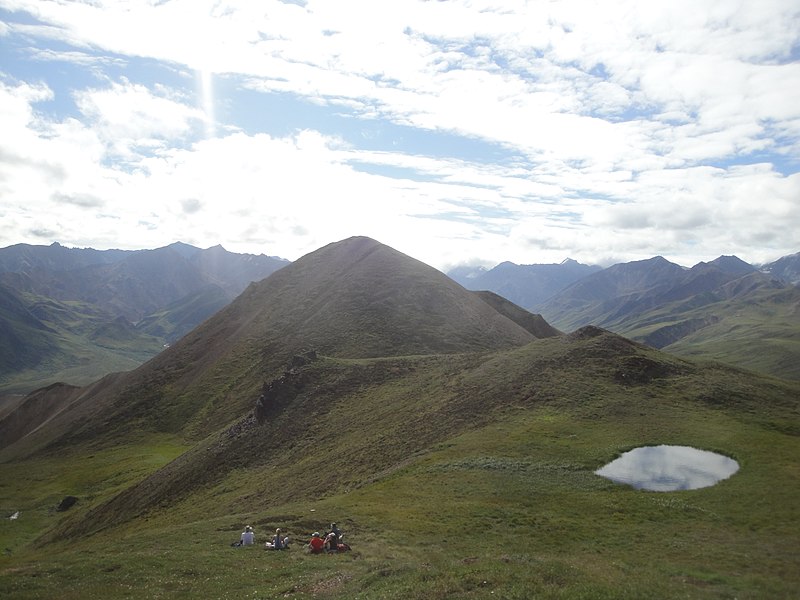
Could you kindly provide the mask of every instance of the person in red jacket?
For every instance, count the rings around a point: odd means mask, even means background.
[[[323,551],[324,543],[318,532],[314,532],[310,541],[308,545],[311,553],[320,553]]]

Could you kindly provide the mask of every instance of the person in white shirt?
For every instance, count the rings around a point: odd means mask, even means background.
[[[251,526],[247,525],[244,532],[241,535],[241,545],[246,546],[253,545],[255,541],[255,537],[253,529]]]

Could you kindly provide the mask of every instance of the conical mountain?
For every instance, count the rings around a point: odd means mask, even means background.
[[[460,352],[502,349],[522,345],[544,335],[507,316],[481,298],[479,294],[468,291],[437,270],[370,238],[353,237],[324,247],[305,256],[260,282],[253,284],[231,304],[188,335],[177,345],[154,360],[150,368],[179,363],[189,365],[191,378],[198,378],[213,365],[243,354],[257,356],[262,371],[270,373],[280,368],[293,353],[310,348],[331,356],[353,358]]]
[[[83,394],[72,410],[66,411],[20,442],[29,445],[20,451],[26,454],[61,437],[63,443],[97,436],[99,431],[127,434],[133,422],[140,429],[183,433],[196,440],[250,409],[265,384],[280,374],[292,355],[308,348],[338,358],[366,358],[508,349],[559,333],[539,318],[524,319],[506,306],[493,305],[459,285],[439,271],[374,240],[359,236],[328,245],[307,255],[250,287],[228,306],[139,369],[115,379],[113,385],[94,387],[98,392]]]
[[[440,272],[387,246],[365,237],[355,237],[323,247],[249,289],[229,312],[244,311],[252,315],[252,325],[256,330],[278,332],[285,344],[299,346],[310,345],[327,354],[356,357],[392,356],[408,354],[446,353],[511,347],[529,342],[537,336],[506,317],[476,295],[469,292]]]

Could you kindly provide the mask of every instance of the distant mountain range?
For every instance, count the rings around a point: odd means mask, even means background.
[[[581,264],[574,260],[568,259],[559,264],[542,264],[520,265],[510,262],[504,262],[491,269],[480,267],[458,267],[448,272],[449,276],[468,289],[475,290],[490,290],[524,308],[529,309],[543,302],[572,283],[595,272],[600,271],[601,267]]]
[[[253,283],[290,264],[286,259],[263,255],[235,254],[217,246],[203,250],[180,242],[162,248],[134,251],[67,248],[57,243],[47,246],[20,244],[0,249],[0,392],[28,391],[60,381],[83,385],[107,373],[133,369],[172,344],[229,303]],[[461,267],[448,272],[449,277],[469,290],[493,292],[495,308],[526,322],[538,315],[539,325],[567,332],[592,324],[680,355],[722,360],[782,377],[800,379],[799,305],[800,253],[757,267],[730,255],[687,269],[659,257],[602,268],[567,260],[559,264],[521,265],[505,261],[492,269]],[[385,289],[403,276],[387,267],[373,284]],[[413,339],[422,334],[409,324],[404,334]],[[394,342],[400,347],[408,343],[398,333]],[[416,299],[433,309],[433,299]]]
[[[470,290],[486,289],[502,295],[530,311],[541,314],[546,321],[566,332],[590,324],[602,327],[655,347],[684,356],[722,360],[782,377],[800,380],[800,252],[759,267],[749,264],[734,256],[722,256],[711,262],[702,262],[688,269],[660,257],[614,265],[605,269],[567,261],[559,265],[517,265],[505,262],[490,270],[456,269],[448,274]]]
[[[251,282],[260,280],[286,265],[289,261],[271,256],[230,253],[219,245],[204,250],[179,242],[159,249],[134,251],[67,248],[57,243],[47,246],[20,244],[0,249],[0,389],[29,389],[62,379],[75,383],[87,383],[108,372],[134,368],[188,332],[240,294]]]

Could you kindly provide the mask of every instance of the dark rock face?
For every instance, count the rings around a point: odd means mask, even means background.
[[[674,373],[674,369],[666,364],[655,361],[642,356],[632,356],[626,358],[615,373],[614,377],[617,382],[623,385],[644,385],[649,383],[655,379],[666,377]]]
[[[254,415],[258,424],[262,424],[266,418],[266,395],[262,393],[256,402],[254,410]]]
[[[264,423],[268,416],[278,410],[281,404],[294,398],[302,388],[304,382],[300,369],[317,359],[317,354],[315,350],[310,350],[293,356],[289,362],[287,370],[279,377],[265,384],[262,388],[262,392],[255,404],[253,414],[258,424]]]
[[[601,336],[610,332],[594,325],[588,325],[578,329],[567,336],[567,339],[571,341],[589,339]]]
[[[317,354],[315,350],[310,350],[300,354],[293,356],[289,363],[289,370],[290,370],[304,366],[312,362],[317,359]]]
[[[74,496],[65,496],[58,505],[56,509],[57,511],[62,512],[67,510],[77,503],[78,498]]]

